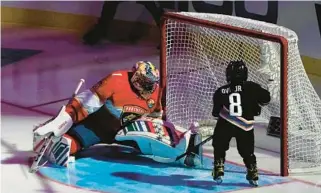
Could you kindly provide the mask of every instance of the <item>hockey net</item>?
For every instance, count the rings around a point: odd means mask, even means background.
[[[232,60],[242,60],[246,63],[249,70],[249,80],[259,83],[263,88],[268,88],[272,96],[271,104],[262,108],[262,114],[255,120],[268,124],[270,117],[281,117],[282,126],[281,145],[281,175],[288,175],[288,172],[293,173],[311,171],[321,171],[321,101],[310,82],[306,73],[300,57],[298,46],[298,37],[292,30],[272,24],[238,17],[215,14],[180,12],[178,13],[166,13],[162,20],[161,81],[162,86],[166,88],[166,119],[186,129],[193,121],[207,123],[207,127],[201,131],[203,135],[212,135],[215,122],[211,115],[213,104],[212,98],[216,89],[226,83],[225,71],[227,63]]]

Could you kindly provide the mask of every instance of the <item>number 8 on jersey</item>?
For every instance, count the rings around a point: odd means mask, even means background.
[[[229,103],[230,103],[229,107],[230,115],[233,116],[242,116],[242,110],[241,99],[241,95],[238,93],[231,93],[229,96]]]

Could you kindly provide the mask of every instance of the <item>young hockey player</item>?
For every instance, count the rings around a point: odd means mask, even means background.
[[[158,142],[161,143],[161,140],[164,135],[160,134],[165,132],[170,138],[169,143],[165,144],[167,149],[171,149],[177,152],[172,155],[184,153],[190,141],[191,132],[184,132],[180,131],[173,126],[167,127],[163,126],[161,119],[162,115],[162,109],[160,99],[161,92],[158,84],[159,80],[159,72],[152,63],[145,61],[140,61],[135,64],[132,70],[128,71],[117,71],[107,76],[97,83],[90,89],[84,91],[78,94],[65,106],[63,106],[57,116],[45,123],[41,125],[34,130],[34,151],[38,153],[43,146],[44,138],[53,132],[55,136],[45,153],[45,157],[51,162],[61,166],[67,166],[69,155],[73,155],[83,149],[88,148],[96,144],[101,143],[109,144],[118,143],[132,146],[140,150],[143,154],[159,152]],[[132,132],[128,132],[128,128],[132,128],[136,123],[130,122],[142,117],[146,124],[151,123],[152,127],[149,128],[149,139],[148,143],[142,142],[140,135],[146,136],[144,132],[131,136]],[[156,120],[161,120],[156,124],[151,120],[146,120],[145,116],[152,117]],[[119,140],[115,139],[117,133],[120,133]],[[156,132],[155,127],[161,127]],[[155,145],[155,148],[150,148],[151,145]],[[136,127],[142,130],[143,127]],[[165,147],[163,143],[160,147]],[[119,131],[125,131],[125,134]],[[148,147],[143,146],[148,144]],[[146,148],[150,149],[147,152]]]
[[[213,99],[214,105],[212,113],[213,116],[218,119],[213,136],[214,158],[214,168],[212,173],[213,179],[219,183],[221,183],[224,175],[224,165],[226,152],[229,148],[229,144],[232,137],[236,137],[237,149],[244,162],[247,169],[246,179],[253,185],[257,186],[258,176],[256,157],[254,154],[254,116],[258,116],[261,111],[261,106],[267,105],[270,101],[270,94],[268,90],[264,89],[258,84],[247,80],[248,76],[248,69],[243,61],[231,61],[226,68],[226,76],[227,84],[216,90]]]

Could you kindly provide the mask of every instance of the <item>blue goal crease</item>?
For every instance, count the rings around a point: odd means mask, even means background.
[[[50,179],[64,184],[81,188],[103,192],[116,193],[140,193],[144,192],[153,193],[166,192],[171,193],[177,192],[202,193],[234,191],[252,187],[245,178],[246,172],[244,167],[230,163],[226,163],[224,180],[222,184],[218,185],[214,182],[211,175],[212,165],[212,159],[208,157],[204,157],[203,163],[205,168],[200,169],[188,168],[171,164],[164,164],[156,162],[148,158],[141,156],[134,156],[130,153],[124,153],[106,152],[99,155],[91,156],[85,156],[70,164],[67,168],[50,165],[44,167],[39,170],[40,174]],[[260,171],[260,176],[259,185],[264,186],[288,182],[290,179],[278,176],[262,171]]]

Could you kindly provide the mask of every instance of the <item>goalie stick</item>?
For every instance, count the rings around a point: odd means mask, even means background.
[[[32,173],[36,172],[42,165],[40,166],[39,164],[50,143],[55,136],[53,132],[52,132],[47,136],[45,137],[44,141],[40,150],[38,154],[37,154],[30,167],[29,172]],[[85,81],[84,79],[80,79],[80,81],[77,86],[72,96],[72,98],[75,97],[82,85]]]
[[[179,160],[188,154],[192,152],[196,149],[203,145],[209,141],[213,138],[213,135],[211,135],[211,136],[205,139],[205,140],[198,144],[193,147],[189,150],[179,156],[176,157],[175,161],[178,161]]]
[[[163,163],[171,163],[179,160],[185,156],[190,153],[194,150],[198,148],[203,145],[209,141],[214,137],[212,136],[209,137],[205,139],[205,140],[193,147],[191,149],[184,153],[180,155],[175,158],[166,158],[153,155],[151,156],[155,161]]]

